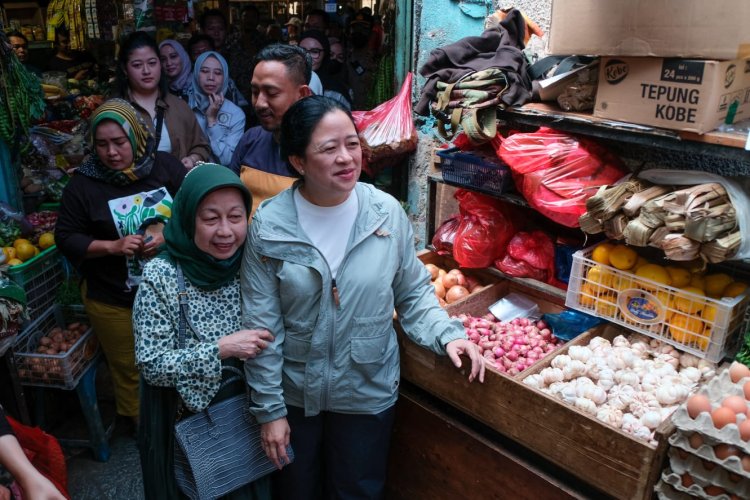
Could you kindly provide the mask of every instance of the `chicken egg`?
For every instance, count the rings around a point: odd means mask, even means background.
[[[714,451],[716,457],[721,460],[725,460],[730,456],[740,456],[740,451],[736,447],[728,444],[723,443],[715,446]]]
[[[729,472],[728,475],[728,479],[733,482],[735,483],[739,482],[742,478],[739,474],[731,472]]]
[[[716,466],[717,465],[713,462],[705,459],[702,459],[702,463],[703,467],[706,471],[710,471],[713,470]]]
[[[730,365],[729,372],[730,378],[733,383],[736,383],[745,377],[750,377],[750,368],[743,364],[736,361]]]
[[[750,441],[750,419],[747,419],[738,425],[740,437],[743,441]]]
[[[743,468],[746,472],[750,472],[750,455],[744,455],[741,460],[741,464]]]
[[[724,489],[718,486],[714,485],[712,485],[704,487],[704,492],[709,496],[719,496],[725,493]]]
[[[728,408],[732,410],[737,414],[746,414],[747,410],[747,404],[745,400],[742,396],[727,396],[722,402],[722,406]]]
[[[705,412],[710,413],[712,409],[710,401],[708,397],[702,394],[697,394],[692,396],[687,400],[686,407],[687,412],[690,417],[694,419],[697,418],[700,413]]]
[[[713,411],[711,415],[714,427],[720,429],[726,426],[726,425],[736,423],[736,413],[732,410],[726,407],[722,406]]]
[[[689,456],[689,453],[686,451],[680,448],[676,448],[677,453],[680,458],[684,460],[687,460]]]
[[[743,387],[743,389],[744,395],[746,400],[750,400],[750,382],[746,382]]]
[[[704,443],[704,441],[702,437],[698,432],[692,434],[689,438],[689,443],[692,448],[697,449]]]
[[[691,475],[687,473],[684,473],[681,477],[681,483],[683,487],[688,488],[694,484],[694,481]]]

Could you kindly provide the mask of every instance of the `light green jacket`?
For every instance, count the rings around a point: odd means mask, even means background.
[[[251,409],[261,424],[286,416],[286,404],[302,408],[309,417],[324,411],[361,414],[374,414],[386,409],[396,402],[400,376],[398,343],[392,320],[394,306],[404,329],[413,341],[440,354],[445,354],[444,346],[451,341],[466,337],[460,321],[450,319],[437,302],[428,272],[416,256],[411,225],[399,203],[392,197],[366,184],[358,183],[356,187],[359,209],[336,282],[340,304],[335,302],[332,277],[327,263],[299,226],[293,193],[297,185],[262,203],[251,224],[242,267],[243,321],[244,328],[266,328],[275,336],[274,342],[257,357],[245,363],[252,398]]]

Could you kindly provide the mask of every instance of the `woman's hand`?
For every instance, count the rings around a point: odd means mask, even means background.
[[[260,433],[262,446],[269,459],[275,464],[278,469],[282,469],[284,465],[291,463],[287,454],[286,449],[290,441],[290,428],[288,424],[287,419],[284,417],[267,423],[262,424]]]
[[[254,358],[274,340],[273,336],[266,330],[240,330],[227,336],[220,338],[218,342],[220,359],[224,359],[230,357],[235,357],[244,360],[250,358]]]
[[[206,111],[207,126],[211,127],[215,125],[217,121],[219,111],[224,101],[224,97],[219,94],[213,93],[208,95],[209,101],[209,105]]]
[[[459,339],[450,342],[445,346],[448,355],[457,368],[461,368],[462,364],[460,357],[463,354],[469,357],[472,365],[469,377],[469,383],[478,377],[480,382],[484,381],[485,366],[483,357],[479,352],[479,346],[466,339]]]
[[[165,241],[162,232],[158,231],[159,232],[154,232],[150,235],[150,239],[148,238],[144,240],[143,248],[141,254],[144,258],[148,258],[152,257],[156,254],[158,249]]]
[[[196,164],[198,160],[196,160],[195,155],[191,154],[181,159],[181,162],[186,169],[190,170],[195,167]]]
[[[142,251],[143,247],[143,235],[129,235],[111,242],[110,253],[114,255],[132,256]]]

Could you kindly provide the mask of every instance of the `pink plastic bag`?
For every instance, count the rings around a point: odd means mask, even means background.
[[[511,217],[506,207],[498,200],[482,194],[462,189],[458,189],[455,194],[461,214],[461,220],[454,241],[453,255],[461,267],[472,268],[481,268],[490,266],[495,260],[503,256],[507,244],[515,230]]]
[[[440,255],[452,255],[454,246],[455,237],[461,221],[461,216],[457,214],[444,221],[436,231],[432,239],[432,244],[436,252]]]
[[[498,155],[509,167],[513,173],[516,187],[532,207],[550,219],[568,227],[579,227],[578,219],[586,210],[585,201],[595,194],[600,186],[613,184],[626,175],[627,171],[618,158],[596,143],[546,128],[533,133],[518,133],[503,139],[496,137],[492,143]]]
[[[363,155],[363,169],[369,176],[376,176],[383,167],[395,165],[406,154],[416,150],[418,139],[412,116],[411,90],[413,75],[408,73],[398,95],[369,111],[356,111],[352,113],[362,143]]]

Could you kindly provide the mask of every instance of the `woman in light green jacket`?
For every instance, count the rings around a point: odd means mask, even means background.
[[[246,371],[252,392],[251,410],[262,425],[261,438],[266,453],[280,468],[289,461],[284,448],[291,441],[296,461],[282,470],[278,484],[281,498],[382,498],[389,441],[400,377],[398,344],[393,325],[394,306],[406,334],[415,342],[440,354],[448,354],[458,368],[462,353],[471,359],[470,381],[483,378],[484,364],[476,346],[466,339],[462,323],[450,319],[439,306],[426,270],[416,256],[411,226],[397,200],[371,186],[357,182],[361,168],[362,150],[351,115],[334,100],[315,95],[298,101],[285,113],[281,131],[281,153],[302,178],[291,188],[261,204],[251,223],[242,269],[243,327],[269,330],[276,339],[254,359],[246,361]]]

